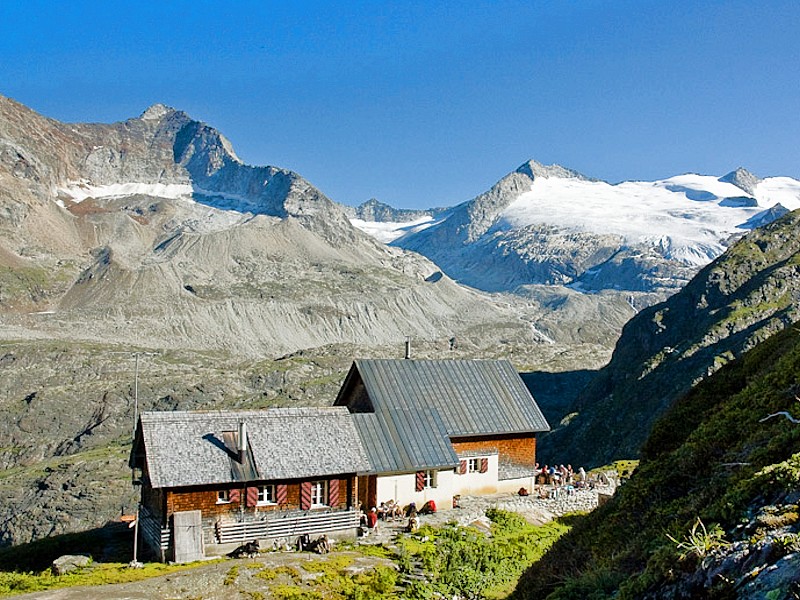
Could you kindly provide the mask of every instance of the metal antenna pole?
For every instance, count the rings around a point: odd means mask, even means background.
[[[137,508],[135,516],[134,527],[133,555],[133,558],[129,566],[133,568],[140,568],[143,566],[138,560],[138,541],[139,535],[138,535],[140,512],[140,506],[141,505],[137,504]]]
[[[133,438],[135,438],[138,421],[138,385],[139,363],[140,353],[136,352],[135,355],[135,376],[134,399],[134,415],[133,434]]]

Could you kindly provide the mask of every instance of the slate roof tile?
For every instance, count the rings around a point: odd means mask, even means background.
[[[236,469],[232,469],[232,453],[224,443],[225,432],[238,431],[239,422],[246,423],[251,458],[259,481],[285,480],[353,473],[369,470],[370,466],[351,417],[346,408],[328,407],[324,408],[284,408],[261,410],[144,412],[140,419],[141,433],[145,446],[148,472],[153,488],[193,486],[237,481]]]

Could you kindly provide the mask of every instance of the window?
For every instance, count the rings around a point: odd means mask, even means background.
[[[311,482],[311,502],[312,506],[321,506],[327,504],[327,481],[323,480]]]
[[[436,488],[436,471],[432,470],[425,470],[424,473],[423,488]]]
[[[258,492],[258,496],[257,503],[260,505],[273,504],[277,503],[276,486],[271,484],[272,485],[263,485],[257,487]]]
[[[481,462],[480,458],[468,458],[467,471],[469,473],[479,473],[481,470],[480,465],[481,467]]]
[[[218,492],[217,503],[227,503],[231,502],[230,495],[230,491],[226,489],[224,490],[219,490]]]

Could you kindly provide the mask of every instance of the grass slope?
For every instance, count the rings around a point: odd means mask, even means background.
[[[656,424],[642,451],[642,461],[630,481],[618,491],[612,500],[583,519],[523,576],[513,597],[517,599],[540,598],[626,598],[657,597],[675,589],[734,598],[733,584],[719,578],[717,588],[694,590],[685,582],[701,565],[699,559],[712,551],[725,538],[743,538],[743,522],[771,505],[788,506],[795,514],[800,488],[800,426],[780,416],[762,421],[765,416],[785,410],[800,418],[800,336],[796,326],[775,335],[717,372],[675,403]],[[708,543],[709,548],[691,548],[693,527],[697,545]],[[786,518],[784,523],[797,528],[796,519]],[[698,525],[698,517],[708,528],[705,535]],[[751,534],[750,543],[756,544],[758,535]]]

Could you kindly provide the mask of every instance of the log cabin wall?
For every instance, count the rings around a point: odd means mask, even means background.
[[[280,510],[300,510],[300,492],[301,482],[295,481],[286,484],[286,501],[281,504],[266,504],[247,506],[246,485],[238,486],[229,484],[195,488],[178,488],[165,491],[166,516],[170,516],[176,512],[191,510],[201,510],[204,518],[235,518],[243,511],[252,515]],[[333,480],[338,481],[338,502],[327,505],[332,508],[341,509],[354,506],[357,489],[356,477],[326,479],[329,483]],[[231,502],[220,502],[218,498],[219,490],[238,490],[238,500],[235,493]]]
[[[475,438],[452,438],[451,441],[456,454],[467,453],[477,453],[483,451],[489,453],[498,452],[500,464],[512,464],[534,468],[536,461],[536,439],[535,434],[523,434],[521,435],[509,435]]]

